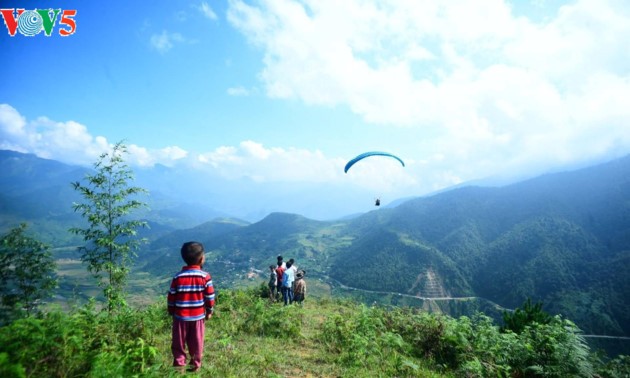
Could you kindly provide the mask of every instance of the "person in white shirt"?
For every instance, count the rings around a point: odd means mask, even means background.
[[[282,277],[282,292],[285,306],[289,304],[292,304],[293,300],[293,285],[295,278],[295,273],[291,267],[291,263],[290,261],[285,264],[287,268]]]

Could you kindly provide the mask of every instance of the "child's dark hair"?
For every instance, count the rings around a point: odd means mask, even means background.
[[[189,265],[196,265],[200,264],[202,257],[204,254],[204,248],[202,244],[194,241],[190,241],[183,244],[181,248],[181,255],[184,261]]]

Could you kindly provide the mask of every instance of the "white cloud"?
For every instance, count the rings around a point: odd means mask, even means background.
[[[25,118],[19,114],[17,110],[7,104],[0,104],[0,122],[3,126],[3,131],[7,137],[11,138],[18,138],[24,135],[26,131],[25,129],[26,123]]]
[[[208,4],[207,2],[202,2],[199,7],[199,9],[205,17],[211,20],[217,20],[218,18],[216,14],[213,10]]]
[[[7,104],[0,104],[0,149],[14,150],[25,153],[32,153],[40,157],[54,159],[68,163],[88,165],[94,163],[100,154],[111,149],[112,145],[105,137],[91,135],[86,126],[74,121],[58,122],[45,117],[40,117],[29,121],[14,108]],[[188,152],[176,146],[171,146],[156,150],[152,150],[132,144],[128,144],[129,162],[134,165],[143,166],[151,166],[158,163],[170,166],[179,160],[184,159],[188,156]]]
[[[1,134],[0,145],[0,149],[15,150],[21,152],[28,152],[28,147],[34,142],[26,129],[27,125],[26,120],[16,109],[6,104],[0,104],[0,130]]]
[[[321,151],[312,151],[305,149],[275,147],[267,148],[263,144],[250,140],[241,142],[238,146],[222,146],[210,152],[199,155],[199,161],[212,166],[226,178],[250,177],[258,181],[272,182],[277,181],[291,181],[322,182],[333,179],[339,176],[339,167],[344,165],[338,160],[325,157]]]
[[[84,125],[74,121],[56,122],[44,117],[28,121],[14,108],[7,104],[0,104],[0,148],[14,150],[27,153],[33,153],[41,157],[57,159],[63,161],[84,164],[94,159],[108,147],[104,138],[91,136]]]
[[[425,185],[423,192],[434,190],[427,182],[420,183],[416,178],[419,172],[426,177],[426,172],[412,160],[407,161],[407,168],[403,168],[398,161],[390,158],[374,157],[356,164],[346,175],[343,170],[347,160],[337,157],[326,156],[322,151],[288,147],[266,147],[260,143],[250,140],[241,142],[238,146],[221,146],[210,152],[198,155],[198,161],[226,179],[248,178],[257,182],[276,183],[321,183],[346,185],[350,187],[368,189],[380,194],[393,193],[408,195],[410,189],[418,190],[419,185]],[[439,189],[453,184],[453,177],[444,178],[440,172]]]
[[[553,164],[590,159],[630,150],[630,134],[627,130],[630,119],[630,50],[626,47],[630,36],[630,3],[622,1],[579,0],[563,6],[542,22],[515,15],[510,4],[503,0],[443,2],[438,3],[407,1],[262,0],[253,4],[239,0],[229,0],[228,21],[264,52],[264,67],[260,75],[268,96],[283,99],[299,99],[310,105],[344,105],[369,123],[437,131],[427,146],[417,143],[428,156],[443,154],[454,173],[442,175],[455,181],[519,169],[529,169],[537,163]]]
[[[270,158],[274,151],[266,149],[262,144],[249,140],[241,142],[240,146],[243,151],[248,155],[255,159],[260,160],[266,160]],[[279,150],[275,152],[282,152]]]
[[[153,34],[150,38],[150,43],[151,47],[158,51],[159,53],[164,54],[173,48],[176,43],[183,43],[188,41],[179,33],[163,30],[161,34]]]
[[[179,160],[185,159],[188,155],[188,152],[177,146],[170,146],[160,149],[152,150],[133,144],[128,145],[129,159],[130,164],[141,166],[153,166],[156,164],[161,164],[167,166],[172,166]]]

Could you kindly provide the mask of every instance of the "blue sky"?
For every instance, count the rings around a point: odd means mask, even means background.
[[[480,1],[434,2],[349,0],[171,1],[106,1],[2,1],[2,8],[46,8],[77,9],[75,34],[59,37],[57,23],[52,36],[9,36],[7,28],[0,24],[2,64],[0,98],[0,148],[29,152],[70,163],[89,164],[110,144],[125,139],[131,150],[130,162],[139,168],[159,164],[212,171],[215,180],[250,180],[272,185],[323,183],[370,191],[389,199],[425,194],[464,182],[492,177],[521,177],[618,157],[630,153],[630,3],[624,0],[534,1]],[[343,164],[359,153],[371,150],[389,151],[407,162],[405,169],[386,158],[375,158],[344,175]]]

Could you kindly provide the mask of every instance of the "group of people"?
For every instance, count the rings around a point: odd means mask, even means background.
[[[300,304],[304,301],[306,292],[306,283],[304,277],[307,271],[298,269],[293,258],[285,262],[280,254],[277,258],[277,266],[269,265],[270,275],[268,284],[269,288],[269,297],[272,302],[280,299],[281,294],[285,306],[294,302]]]
[[[211,319],[214,313],[215,299],[215,290],[211,275],[202,269],[205,259],[204,246],[198,242],[191,241],[183,244],[180,253],[186,265],[173,277],[167,297],[167,306],[169,314],[173,317],[171,346],[173,357],[173,366],[182,373],[188,364],[188,371],[193,372],[200,370],[204,345],[205,321]],[[306,290],[305,271],[297,269],[294,259],[284,262],[282,256],[277,256],[277,267],[270,266],[271,275],[269,285],[271,301],[279,300],[279,291],[286,305],[296,302],[300,304],[304,301]],[[187,361],[186,348],[191,360]]]

